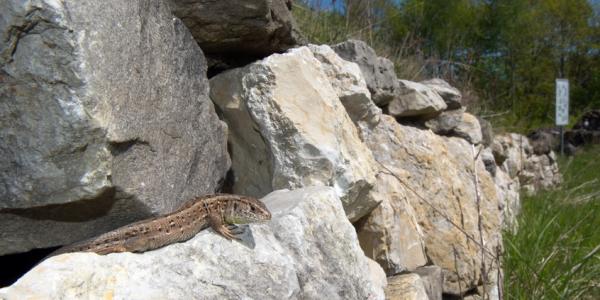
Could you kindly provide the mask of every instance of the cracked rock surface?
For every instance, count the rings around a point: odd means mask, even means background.
[[[202,52],[183,23],[172,15],[167,4],[160,1],[114,1],[111,5],[89,0],[78,1],[26,0],[0,2],[0,123],[0,200],[0,255],[69,243],[106,231],[148,215],[168,212],[190,197],[213,192],[217,189],[230,164],[226,148],[226,125],[219,120],[209,99],[206,65]]]

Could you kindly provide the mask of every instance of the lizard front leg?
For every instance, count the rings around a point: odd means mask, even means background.
[[[223,236],[230,240],[233,239],[238,240],[238,238],[233,235],[229,229],[225,224],[220,214],[216,212],[212,211],[210,211],[208,215],[211,228]]]

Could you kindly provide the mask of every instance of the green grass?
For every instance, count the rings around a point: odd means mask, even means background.
[[[588,149],[574,157],[561,158],[559,162],[564,181],[561,187],[554,191],[540,193],[532,197],[522,197],[523,205],[519,221],[519,230],[515,235],[505,231],[504,238],[505,253],[504,260],[504,291],[505,299],[600,299],[600,146]]]

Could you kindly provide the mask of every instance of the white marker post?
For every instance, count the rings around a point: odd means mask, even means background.
[[[569,121],[569,83],[568,79],[556,79],[556,124],[560,129],[560,136],[561,142],[560,146],[561,150],[561,155],[564,155],[564,126],[568,125]]]

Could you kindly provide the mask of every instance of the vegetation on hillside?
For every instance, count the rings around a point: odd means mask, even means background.
[[[519,229],[517,233],[504,232],[505,255],[504,260],[504,287],[505,299],[600,299],[600,171],[600,147],[596,146],[576,156],[564,159],[560,163],[564,182],[559,190],[541,193],[532,197],[524,197],[522,211],[519,217]]]
[[[555,78],[561,77],[570,79],[572,122],[586,110],[600,107],[600,10],[596,1],[586,0],[453,0],[307,0],[296,2],[293,12],[300,27],[310,42],[331,44],[354,38],[366,41],[381,55],[394,60],[399,78],[418,80],[434,77],[441,77],[463,90],[469,110],[489,118],[497,125],[511,131],[524,131],[541,126],[553,126],[554,119]]]

